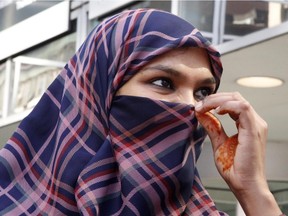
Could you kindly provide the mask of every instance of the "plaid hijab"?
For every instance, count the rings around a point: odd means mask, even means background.
[[[215,205],[202,185],[195,165],[201,150],[201,146],[206,134],[199,125],[195,117],[193,107],[187,104],[173,103],[132,96],[114,96],[118,89],[144,65],[161,54],[178,47],[202,47],[208,51],[213,73],[219,85],[222,69],[218,54],[195,27],[178,17],[166,12],[150,9],[139,9],[121,13],[105,20],[91,32],[87,39],[50,86],[34,109],[21,123],[0,153],[0,215],[146,215],[219,215]]]

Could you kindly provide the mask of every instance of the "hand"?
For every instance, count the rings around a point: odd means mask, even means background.
[[[265,173],[265,149],[267,134],[267,124],[255,111],[251,105],[238,93],[218,93],[209,96],[195,106],[196,116],[200,122],[207,131],[213,147],[215,163],[220,174],[227,183],[241,204],[246,214],[254,213],[258,213],[262,215],[264,210],[260,203],[262,198],[266,206],[273,207],[271,212],[267,210],[267,214],[272,213],[279,216],[281,212],[273,196],[269,190]],[[216,113],[220,115],[229,114],[231,118],[235,121],[238,133],[231,137],[228,137],[219,121],[211,114],[206,113],[214,108]]]

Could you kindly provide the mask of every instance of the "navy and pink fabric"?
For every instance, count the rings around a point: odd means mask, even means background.
[[[200,180],[196,165],[206,133],[198,123],[192,105],[153,100],[148,98],[129,96],[114,96],[118,89],[142,67],[154,58],[177,47],[202,47],[208,51],[214,76],[219,84],[222,68],[219,54],[195,27],[182,19],[169,13],[152,9],[139,9],[123,12],[106,19],[91,32],[87,39],[50,86],[32,112],[25,118],[0,152],[0,215],[126,215],[220,215]]]

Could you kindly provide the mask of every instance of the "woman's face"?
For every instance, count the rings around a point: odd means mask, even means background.
[[[211,72],[210,65],[206,51],[200,48],[179,48],[181,49],[176,49],[169,52],[156,58],[145,66],[119,89],[116,95],[125,95],[147,97],[152,99],[165,101],[190,104],[194,105],[198,101],[202,100],[207,96],[213,93],[216,88],[216,82]]]

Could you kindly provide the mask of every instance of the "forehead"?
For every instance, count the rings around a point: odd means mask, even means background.
[[[157,57],[145,66],[144,68],[159,64],[163,64],[168,65],[173,67],[177,65],[184,65],[188,66],[192,68],[196,68],[203,67],[208,68],[211,72],[211,67],[209,58],[207,53],[205,49],[196,47],[187,47],[183,48],[180,48],[174,49],[168,52]]]

